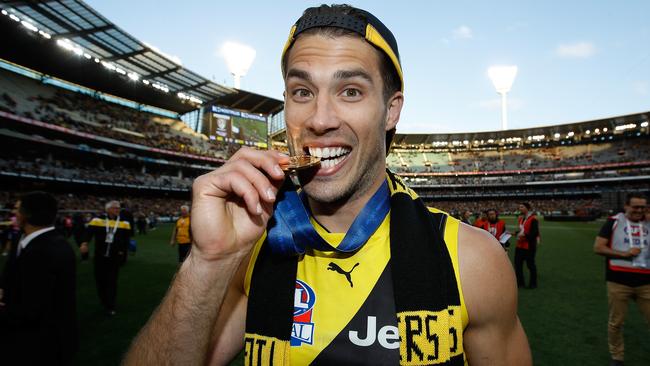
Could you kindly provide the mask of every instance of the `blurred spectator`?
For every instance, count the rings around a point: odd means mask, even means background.
[[[180,218],[177,220],[173,229],[170,241],[170,246],[178,245],[178,251],[179,263],[183,262],[187,256],[191,248],[192,239],[190,227],[190,211],[189,206],[185,205],[180,207]]]
[[[608,323],[608,342],[612,365],[623,365],[624,357],[624,346],[623,329],[630,300],[635,300],[649,325],[650,323],[650,224],[644,220],[647,207],[647,198],[639,194],[628,194],[623,212],[609,218],[603,226],[597,236],[594,245],[594,253],[606,257],[606,276],[609,312]]]
[[[535,259],[539,235],[539,224],[533,211],[531,204],[527,202],[524,202],[519,205],[519,210],[521,214],[518,218],[518,222],[519,226],[517,234],[517,242],[515,252],[515,271],[517,279],[517,283],[520,288],[525,287],[525,281],[523,271],[523,264],[525,261],[529,271],[530,279],[529,284],[527,288],[532,289],[537,288],[537,269]]]
[[[105,206],[106,214],[99,217],[94,218],[89,222],[86,240],[80,247],[81,252],[89,252],[88,243],[94,239],[95,244],[94,259],[94,272],[97,289],[100,300],[108,315],[112,316],[116,314],[117,283],[120,265],[123,264],[124,256],[127,250],[131,234],[131,227],[129,222],[120,217],[120,203],[117,201],[110,201]]]

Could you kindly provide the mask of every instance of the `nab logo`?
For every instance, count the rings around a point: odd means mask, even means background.
[[[645,238],[646,237],[648,236],[648,228],[644,226],[638,225],[634,225],[636,226],[630,226],[631,232],[631,236],[635,237],[639,237],[643,235],[641,235],[642,233]],[[628,227],[624,227],[624,231],[626,235],[629,234],[628,229]],[[640,231],[643,230],[643,233]]]
[[[312,313],[316,298],[314,291],[304,282],[296,279],[296,282],[294,296],[294,311],[292,331],[290,343],[291,346],[300,346],[302,343],[313,344],[314,323],[312,323]]]

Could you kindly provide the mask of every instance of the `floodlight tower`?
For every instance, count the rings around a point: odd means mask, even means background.
[[[493,66],[488,69],[488,75],[492,82],[498,94],[502,95],[501,96],[502,122],[502,130],[507,130],[507,99],[506,95],[510,90],[516,76],[518,70],[518,66]]]
[[[238,89],[240,88],[240,83],[241,77],[245,76],[254,61],[257,52],[252,47],[234,42],[225,42],[222,47],[221,52],[226,61],[227,66],[234,78],[234,87]]]

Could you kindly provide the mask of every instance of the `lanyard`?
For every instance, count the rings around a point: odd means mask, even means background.
[[[278,254],[289,255],[303,254],[307,247],[323,251],[334,251],[346,253],[354,252],[366,243],[369,238],[379,227],[390,210],[390,193],[387,182],[385,180],[355,219],[341,243],[335,247],[326,242],[317,232],[310,221],[304,194],[298,194],[296,188],[290,180],[286,179],[282,189],[279,193],[273,216],[269,222],[267,240],[273,252]]]
[[[110,232],[113,236],[114,235],[118,228],[118,227],[120,220],[120,216],[118,215],[113,228]],[[106,233],[109,234],[109,222],[110,220],[108,216],[107,215],[105,229],[106,227]]]
[[[114,240],[114,236],[118,228],[118,227],[120,220],[120,216],[118,215],[114,226],[112,230],[109,230],[109,220],[110,222],[108,215],[106,218],[106,241],[107,245],[106,246],[105,257],[109,257],[111,248]]]

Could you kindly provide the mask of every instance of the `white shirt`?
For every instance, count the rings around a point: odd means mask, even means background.
[[[31,241],[40,235],[53,230],[56,228],[54,226],[50,226],[42,229],[37,230],[26,236],[24,236],[20,239],[19,244],[17,250],[17,256],[19,256],[22,249],[23,251]]]

